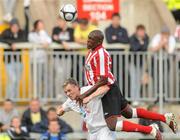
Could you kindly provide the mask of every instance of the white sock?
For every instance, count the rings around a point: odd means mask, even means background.
[[[152,130],[150,134],[154,137],[156,137],[157,130],[159,130],[159,128],[157,124],[153,124],[149,126],[153,127],[152,128]]]
[[[123,121],[117,121],[115,131],[122,131],[123,125]]]
[[[154,127],[150,126],[152,127],[152,131],[149,133],[154,137],[156,137],[156,131],[157,131]]]
[[[137,118],[137,109],[136,108],[132,108],[132,118]]]

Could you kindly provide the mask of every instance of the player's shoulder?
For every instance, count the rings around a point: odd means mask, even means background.
[[[73,101],[69,98],[68,97],[64,103],[65,104],[71,104]]]
[[[80,94],[83,94],[91,88],[93,86],[83,86],[85,87],[81,87],[80,92]]]
[[[69,98],[66,98],[68,99],[64,102],[62,106],[64,109],[64,110],[68,111],[66,110],[72,109],[73,105],[74,107],[75,102],[76,101],[74,101]]]
[[[109,53],[104,47],[103,45],[102,47],[97,50],[98,51],[97,56],[98,57],[104,55],[106,56],[107,55],[108,57]]]

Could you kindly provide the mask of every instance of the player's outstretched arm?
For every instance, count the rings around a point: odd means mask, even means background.
[[[109,88],[110,90],[109,86],[105,85],[100,87],[97,89],[97,90],[87,97],[83,99],[83,104],[86,104],[93,99],[93,98],[101,96],[99,97],[101,97],[108,92]]]

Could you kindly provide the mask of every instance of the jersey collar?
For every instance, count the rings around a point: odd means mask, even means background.
[[[91,51],[96,51],[103,47],[102,44],[98,46],[94,49]]]

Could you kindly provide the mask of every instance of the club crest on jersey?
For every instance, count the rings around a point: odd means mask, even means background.
[[[89,71],[91,70],[90,65],[86,64],[85,65],[85,69]]]

